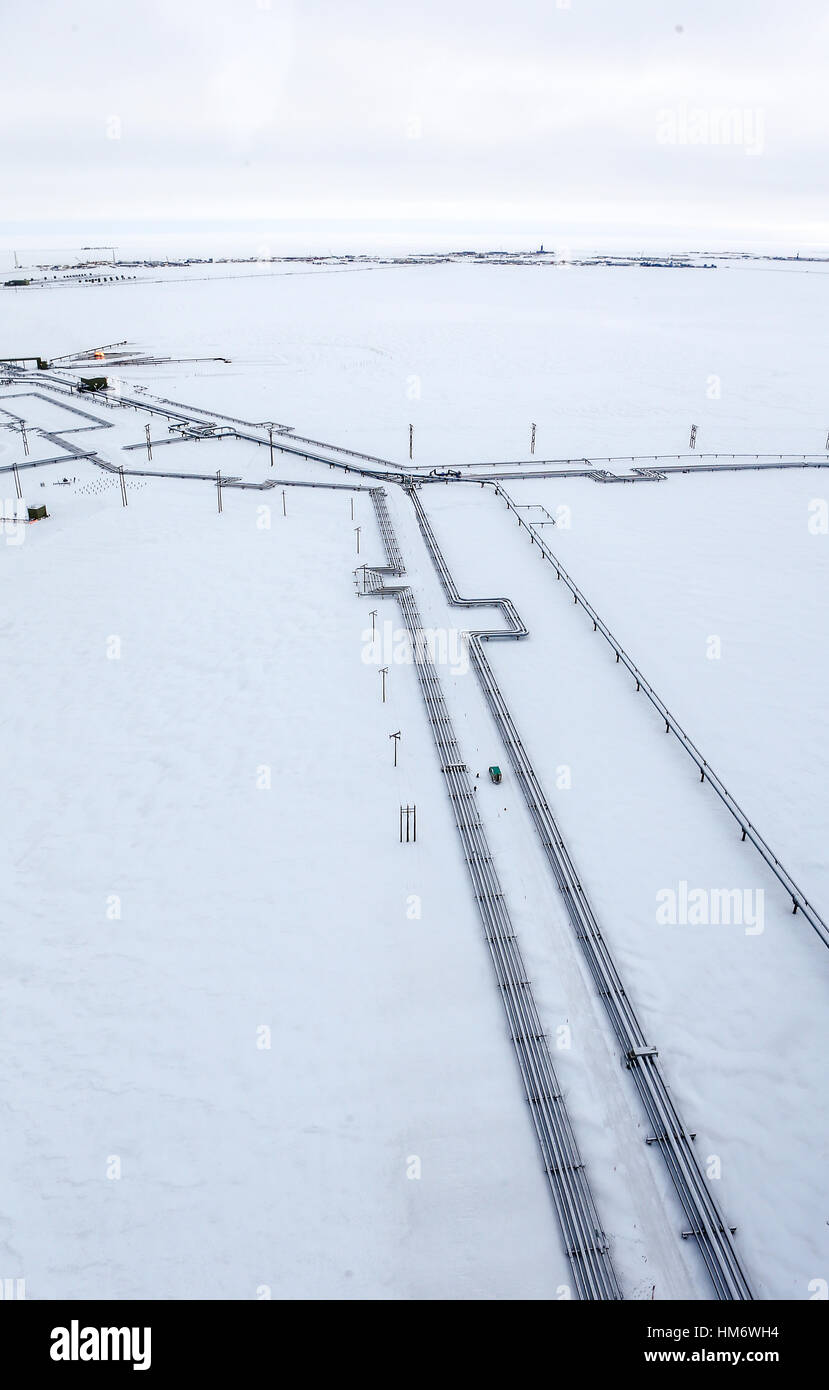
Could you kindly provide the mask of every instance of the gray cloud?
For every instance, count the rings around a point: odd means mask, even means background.
[[[547,225],[564,235],[631,225],[723,235],[788,236],[827,241],[827,198],[820,179],[829,141],[823,96],[829,29],[827,7],[809,0],[790,6],[702,0],[573,0],[570,6],[546,0],[515,6],[458,0],[400,9],[384,4],[284,3],[280,0],[156,0],[83,8],[36,1],[4,19],[3,172],[0,215],[9,224],[250,218],[446,224]]]

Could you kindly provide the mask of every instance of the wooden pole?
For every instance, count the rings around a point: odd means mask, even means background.
[[[218,513],[222,514],[222,500],[221,477],[220,471],[217,471],[217,487],[218,509]]]
[[[535,455],[536,429],[536,424],[532,422],[531,430],[531,434],[530,451],[531,455]]]
[[[119,468],[120,482],[122,502],[122,506],[125,507],[128,505],[125,485],[124,468],[122,464]]]

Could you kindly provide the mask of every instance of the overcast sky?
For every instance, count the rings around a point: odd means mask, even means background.
[[[48,235],[72,223],[120,238],[151,223],[248,221],[276,246],[288,228],[315,225],[360,240],[369,228],[390,229],[398,239],[456,244],[477,235],[496,241],[544,240],[552,245],[617,239],[625,234],[693,244],[829,243],[827,76],[829,69],[829,4],[816,0],[479,0],[301,0],[108,0],[100,5],[1,0],[3,41],[1,225],[8,244],[24,232]]]

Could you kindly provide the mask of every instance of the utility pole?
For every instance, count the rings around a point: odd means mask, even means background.
[[[692,424],[690,434],[689,446],[694,451],[696,442],[697,428],[696,424]]]
[[[413,457],[413,425],[409,423],[409,455],[410,461]]]
[[[531,434],[530,451],[531,455],[535,455],[536,431],[536,424],[532,422],[531,430]]]
[[[380,668],[379,673],[381,675],[382,689],[382,703],[386,703],[386,677],[388,673],[388,667]]]
[[[221,476],[220,471],[217,471],[217,487],[218,509],[218,513],[222,514],[222,499]]]
[[[150,435],[150,425],[148,422],[145,426],[146,442],[148,461],[152,461],[152,451]]]
[[[119,468],[121,494],[122,500],[122,506],[125,507],[128,505],[125,484],[124,467],[122,464]]]
[[[396,768],[398,764],[398,742],[401,737],[401,733],[400,731],[390,734],[389,737],[394,743],[394,767]]]
[[[371,610],[369,615],[372,620],[372,640],[374,640],[376,632],[375,620],[377,615],[377,610]]]
[[[16,489],[17,499],[22,500],[22,495],[23,497],[21,486],[17,464],[13,464],[13,470]]]
[[[273,435],[274,431],[277,427],[277,423],[270,421],[262,421],[258,423],[258,427],[266,430],[268,434],[268,438],[270,459],[270,467],[273,468],[274,464],[274,448]]]
[[[399,825],[400,843],[404,843],[404,817],[405,819],[405,843],[416,842],[417,836],[416,811],[416,806],[401,806],[399,812]]]
[[[359,556],[360,550],[360,535],[361,527],[355,527],[356,543],[356,552]]]
[[[24,452],[25,457],[29,455],[29,449],[27,432],[25,422],[21,423],[21,429]]]
[[[287,516],[286,505],[286,493],[283,488],[282,493],[283,516]]]
[[[353,497],[350,498],[351,514],[351,520],[354,521],[354,501]],[[827,442],[827,447],[829,450],[829,439]]]

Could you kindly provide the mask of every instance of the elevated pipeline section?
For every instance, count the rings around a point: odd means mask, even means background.
[[[718,1298],[725,1300],[749,1300],[754,1297],[735,1246],[733,1234],[720,1211],[693,1150],[693,1142],[673,1100],[659,1064],[657,1049],[649,1042],[637,1016],[540,783],[485,654],[483,643],[495,640],[521,640],[528,632],[510,600],[461,598],[416,490],[411,487],[408,491],[424,539],[450,605],[467,607],[499,605],[504,613],[509,629],[469,631],[469,658],[503,743],[561,895],[574,931],[651,1126],[650,1141],[658,1145],[688,1224],[683,1236],[694,1237]]]
[[[403,575],[403,564],[383,488],[374,488],[371,495],[388,563],[376,571],[379,581],[366,589],[374,597],[388,594],[396,598],[411,642],[416,673],[482,923],[546,1174],[579,1298],[592,1301],[619,1300],[623,1298],[563,1097],[505,899],[477,807],[477,803],[428,645],[422,641],[423,626],[418,607],[409,586],[383,587],[383,575]]]
[[[665,722],[665,732],[673,734],[697,767],[701,780],[708,783],[739,825],[742,837],[753,845],[790,897],[794,913],[801,912],[825,946],[829,947],[829,927],[785,868],[778,857],[688,735],[570,576],[532,522],[521,515],[521,510],[499,482],[494,482],[495,492],[504,502],[556,573],[557,581],[563,581],[576,603],[582,607],[593,623],[594,631],[599,631],[615,652],[617,664],[622,664],[636,681],[636,689],[643,692]]]

